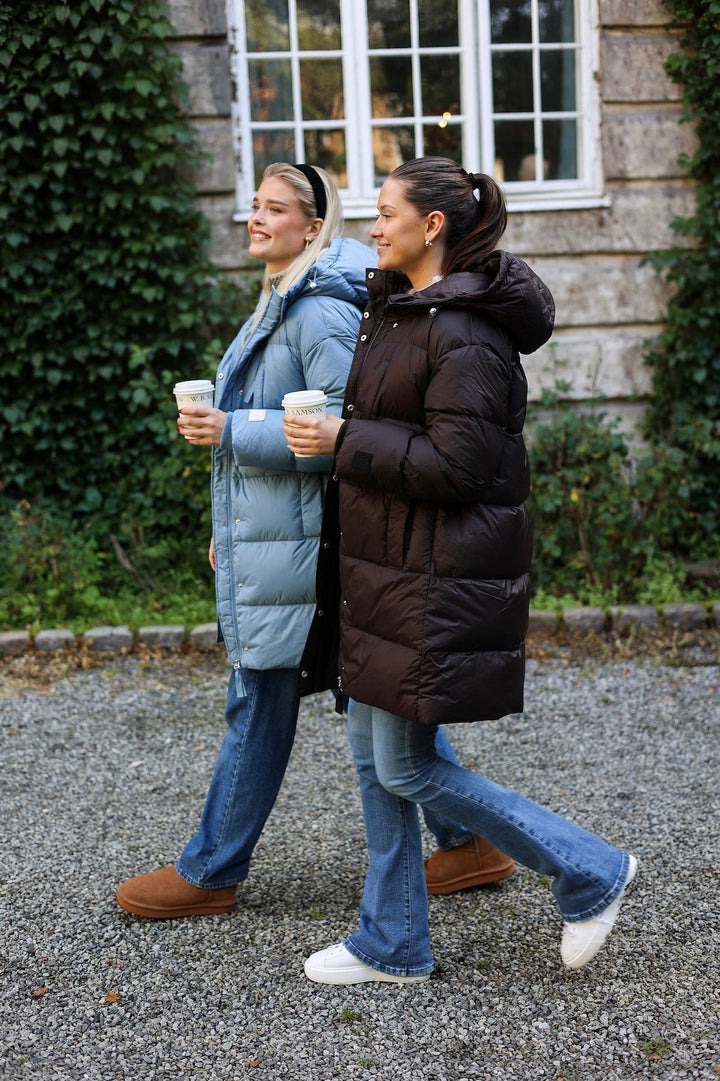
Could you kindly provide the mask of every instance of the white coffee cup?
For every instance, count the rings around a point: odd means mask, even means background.
[[[214,385],[209,379],[199,379],[183,381],[176,383],[173,389],[179,411],[185,405],[200,405],[213,407]]]
[[[281,403],[286,414],[309,416],[326,417],[327,395],[321,390],[305,390],[303,391],[289,392],[283,398]],[[296,454],[295,457],[309,457],[309,455]]]

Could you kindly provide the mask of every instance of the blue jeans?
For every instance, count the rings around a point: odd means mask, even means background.
[[[295,737],[299,705],[296,688],[297,670],[293,669],[242,670],[246,696],[238,697],[234,671],[230,673],[225,714],[227,726],[197,832],[187,844],[176,864],[177,872],[191,884],[204,888],[221,888],[237,884],[247,878],[252,853],[279,792]],[[430,813],[426,821],[441,847],[449,848],[468,840],[472,835],[442,815]],[[449,742],[440,729],[437,742],[438,752],[450,761],[458,763]]]
[[[552,889],[564,920],[570,922],[592,917],[607,907],[623,889],[629,868],[628,854],[534,802],[436,754],[436,728],[399,718],[383,710],[350,701],[348,731],[360,783],[370,860],[361,905],[359,929],[347,938],[344,945],[358,959],[373,968],[394,975],[424,975],[432,971],[427,898],[416,804],[461,824],[473,834],[481,835],[523,865],[553,878]]]

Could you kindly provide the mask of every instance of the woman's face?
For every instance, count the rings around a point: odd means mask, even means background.
[[[413,283],[428,261],[430,250],[425,244],[428,218],[404,198],[402,182],[390,178],[386,181],[381,190],[378,202],[378,217],[369,235],[377,242],[378,264],[381,270],[403,270]]]
[[[286,269],[305,248],[307,238],[312,239],[319,231],[320,219],[308,220],[300,207],[296,194],[290,185],[275,176],[263,181],[253,201],[253,207],[248,225],[250,239],[249,256],[263,260],[266,264],[268,273],[272,275]]]

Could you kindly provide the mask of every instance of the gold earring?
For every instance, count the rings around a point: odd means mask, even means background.
[[[306,251],[312,242],[313,238],[309,237],[305,237],[305,249]]]

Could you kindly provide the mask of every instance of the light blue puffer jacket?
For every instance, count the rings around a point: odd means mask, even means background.
[[[220,445],[212,450],[212,507],[216,570],[217,616],[230,661],[237,670],[295,667],[300,658],[314,610],[315,573],[325,480],[333,459],[327,455],[297,460],[289,450],[282,429],[284,393],[306,389],[321,389],[328,395],[328,410],[339,416],[363,307],[366,303],[365,270],[377,261],[374,253],[355,239],[336,239],[303,279],[282,296],[273,290],[263,317],[244,343],[243,338],[252,320],[244,326],[223,357],[216,375],[215,407],[228,412]]]

